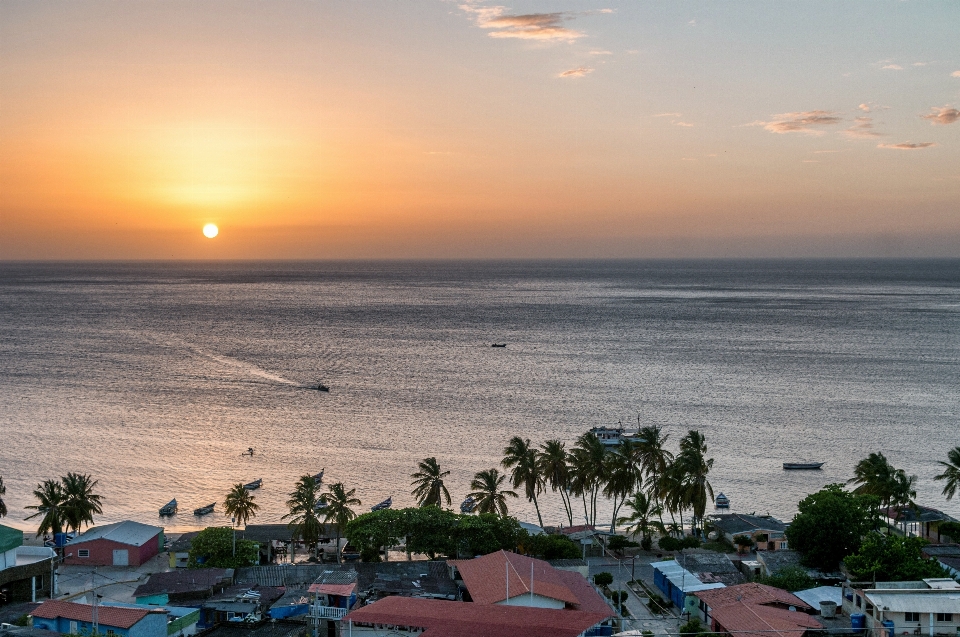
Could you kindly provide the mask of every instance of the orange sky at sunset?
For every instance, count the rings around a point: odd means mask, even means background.
[[[960,256],[960,52],[954,39],[960,11],[954,3],[686,3],[518,3],[509,6],[436,0],[413,2],[35,2],[23,0],[0,3],[0,259],[197,258],[661,257],[666,256]],[[220,227],[215,240],[200,234],[206,222]]]

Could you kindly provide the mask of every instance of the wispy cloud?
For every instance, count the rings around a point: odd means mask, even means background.
[[[768,122],[755,122],[750,125],[763,125],[765,129],[773,133],[782,134],[797,132],[814,135],[822,135],[823,132],[814,127],[838,124],[844,120],[833,111],[815,110],[813,111],[786,113],[773,116],[775,120]]]
[[[595,70],[591,68],[581,66],[577,68],[564,71],[557,76],[563,78],[572,77],[582,77],[589,73],[593,72]]]
[[[573,41],[584,36],[584,33],[566,27],[563,23],[574,18],[571,14],[564,12],[520,14],[508,14],[504,6],[481,6],[470,4],[461,4],[460,9],[474,16],[478,27],[492,30],[488,35],[495,38],[511,38],[550,41]]]
[[[857,107],[862,111],[867,112],[871,112],[871,107],[867,104],[866,103],[862,103]]]
[[[886,70],[903,70],[903,67],[899,65],[895,64],[889,64],[882,66],[881,69]]]
[[[818,150],[816,151],[811,151],[815,154],[826,154],[839,153],[843,151],[838,150]]]
[[[682,127],[693,127],[696,125],[694,124],[681,121],[673,121],[671,123],[677,126]]]
[[[960,70],[958,70],[951,73],[951,77],[960,78]]]
[[[683,115],[680,113],[659,113],[661,114],[656,114],[652,116],[655,117],[669,117],[673,118],[677,117],[681,117]]]
[[[691,123],[680,121],[678,118],[682,117],[682,113],[674,112],[669,112],[667,113],[662,113],[653,115],[653,117],[662,118],[671,118],[671,124],[682,127],[693,127],[697,125]]]
[[[688,22],[689,25],[694,26],[696,25],[696,19],[693,19]]]
[[[937,108],[939,107],[932,107],[931,110],[935,112],[925,115],[920,115],[924,119],[930,120],[932,125],[946,125],[954,123],[960,120],[960,111],[955,108],[947,107]]]
[[[917,150],[936,146],[937,144],[933,142],[923,142],[919,143],[907,142],[895,144],[878,144],[877,148],[904,150]]]
[[[843,132],[846,137],[853,138],[870,138],[883,136],[873,129],[872,117],[861,116],[854,119],[854,125]]]
[[[921,67],[926,66],[929,64],[926,62],[916,62],[911,65],[915,67]]]
[[[614,54],[610,51],[604,50],[593,50],[588,53],[591,55],[612,55]]]

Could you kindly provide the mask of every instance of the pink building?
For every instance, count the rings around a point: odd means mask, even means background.
[[[116,523],[92,528],[66,546],[64,563],[97,566],[139,566],[158,554],[164,545],[163,528],[130,521]]]

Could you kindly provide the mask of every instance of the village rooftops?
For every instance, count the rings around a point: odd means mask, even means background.
[[[356,571],[350,570],[327,570],[309,587],[308,591],[312,593],[348,597],[356,591],[358,575]]]
[[[926,557],[940,558],[941,557],[960,557],[960,544],[952,543],[950,544],[928,544],[921,549],[923,555]]]
[[[719,514],[710,516],[710,521],[714,527],[718,528],[725,534],[733,536],[743,534],[750,535],[757,532],[765,531],[782,533],[786,529],[787,525],[773,517],[742,514]]]
[[[863,593],[871,603],[887,612],[950,613],[957,613],[960,608],[960,589],[946,589],[906,590],[884,589],[886,590],[867,590]]]
[[[356,582],[356,593],[374,596],[385,595],[429,596],[455,599],[460,591],[451,577],[445,561],[409,561],[371,563],[329,564],[249,567],[238,570],[236,580],[239,584],[269,586],[282,586],[305,589],[319,583],[333,580],[333,573],[346,573],[344,583]]]
[[[147,582],[139,586],[134,593],[134,597],[142,597],[165,594],[170,595],[187,595],[210,596],[215,588],[232,585],[233,569],[209,568],[204,568],[158,573],[151,575]]]
[[[908,507],[889,507],[881,510],[881,514],[890,519],[900,523],[933,522],[955,522],[958,520],[943,512],[933,508],[916,505]]]
[[[544,561],[501,550],[472,560],[452,560],[447,563],[458,571],[473,602],[485,605],[507,602],[507,589],[509,588],[510,601],[522,596],[534,595],[557,601],[576,609],[593,613],[605,613],[607,617],[612,614],[611,608],[579,573],[556,569]]]
[[[105,539],[115,542],[139,547],[152,540],[163,531],[162,527],[148,525],[130,520],[91,528],[70,543],[71,547],[87,542],[100,539]]]
[[[712,623],[711,630],[738,635],[755,633],[759,637],[798,637],[808,630],[823,629],[822,624],[809,614],[813,612],[813,608],[797,596],[777,588],[753,583],[693,593],[709,608],[709,613]]]
[[[605,620],[608,613],[601,613],[504,605],[486,605],[464,602],[396,597],[388,597],[348,613],[342,623],[388,626],[414,627],[424,629],[420,637],[489,637],[494,634],[500,637],[576,637]]]
[[[93,609],[91,605],[55,600],[47,600],[32,612],[31,616],[39,618],[50,619],[61,618],[74,621],[93,622]],[[126,629],[130,628],[152,612],[160,612],[165,614],[166,610],[146,609],[141,610],[130,608],[114,607],[99,605],[97,615],[97,620],[100,625]]]
[[[720,582],[728,586],[742,583],[746,580],[727,555],[703,549],[684,549],[678,560],[687,571],[694,573],[703,584]]]
[[[193,539],[200,533],[198,532],[188,532],[182,534],[171,544],[167,550],[174,553],[184,553],[189,552],[192,546]]]

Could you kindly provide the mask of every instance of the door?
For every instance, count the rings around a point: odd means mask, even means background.
[[[113,550],[113,566],[129,566],[128,555],[128,550]]]

